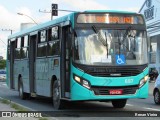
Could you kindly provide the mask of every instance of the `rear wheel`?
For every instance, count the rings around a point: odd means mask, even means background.
[[[124,108],[127,102],[127,99],[120,99],[116,100],[113,100],[112,103],[113,107],[116,108]]]
[[[53,85],[53,105],[55,109],[60,109],[64,108],[65,104],[65,101],[61,100],[60,97],[60,89],[58,83],[58,81],[56,80]]]
[[[160,93],[157,89],[154,94],[154,101],[156,104],[160,104]]]

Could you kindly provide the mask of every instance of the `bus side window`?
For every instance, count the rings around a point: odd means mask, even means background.
[[[11,59],[10,48],[10,40],[8,40],[8,44],[7,53],[7,59],[10,60]]]
[[[37,57],[42,57],[46,56],[47,42],[47,34],[46,30],[43,30],[39,32],[38,42],[37,51]]]
[[[28,35],[27,35],[23,37],[22,36],[22,40],[21,47],[22,45],[21,52],[21,58],[28,58]]]
[[[60,48],[59,33],[59,27],[57,26],[55,26],[51,28],[48,30],[48,48],[47,46],[48,50],[48,56],[59,55],[60,53]]]
[[[61,54],[60,53],[60,41],[58,39],[57,41],[49,42],[48,47],[48,56],[57,55]]]
[[[21,47],[21,38],[19,38],[17,39],[16,40],[15,53],[15,59],[20,59],[21,57],[20,51]]]

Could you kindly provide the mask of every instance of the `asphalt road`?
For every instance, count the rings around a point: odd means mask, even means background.
[[[86,119],[96,119],[98,118],[91,118],[94,117],[99,117],[98,119],[103,119],[107,120],[105,116],[113,116],[113,117],[108,118],[109,120],[113,120],[117,118],[117,117],[114,116],[119,116],[121,114],[130,114],[128,111],[134,111],[130,113],[132,114],[131,115],[135,114],[136,110],[139,114],[140,111],[146,111],[150,113],[159,112],[160,112],[160,106],[155,104],[153,100],[153,96],[152,94],[154,86],[154,83],[150,83],[149,92],[149,98],[145,99],[131,99],[127,101],[127,104],[125,108],[121,109],[117,109],[113,108],[111,103],[109,101],[108,103],[102,102],[87,102],[69,103],[67,104],[67,108],[63,110],[55,111],[52,106],[52,101],[49,99],[40,97],[35,99],[29,100],[21,100],[18,95],[18,91],[9,90],[5,83],[6,82],[0,82],[0,97],[5,98],[22,105],[27,107],[33,110],[34,111],[46,111],[44,112],[50,115],[54,113],[57,113],[53,115],[58,116],[60,112],[61,113],[64,113],[59,115],[62,116],[68,117],[66,118],[64,118],[69,120],[76,118],[75,117],[78,119],[83,119],[82,116],[89,117]],[[153,120],[159,120],[159,117],[132,117],[134,118],[126,117],[118,117],[119,120],[123,120],[128,119],[132,120],[133,119],[138,118],[138,120],[144,120],[144,119],[148,120],[152,119]],[[60,117],[59,117],[57,118],[60,119],[64,119]]]

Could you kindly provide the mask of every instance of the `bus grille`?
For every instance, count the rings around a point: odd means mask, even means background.
[[[147,69],[147,64],[143,65],[139,65],[125,66],[127,65],[121,66],[94,66],[84,65],[73,63],[74,66],[82,70],[86,73],[93,76],[104,77],[120,77],[135,76],[143,72],[146,67]]]
[[[138,86],[134,86],[120,87],[109,87],[97,86],[93,86],[91,87],[94,92],[95,95],[111,95],[109,94],[109,90],[113,89],[111,90],[116,89],[114,90],[118,89],[122,89],[123,90],[123,94],[121,95],[134,94],[135,94],[137,89],[138,89]]]
[[[123,67],[124,68],[119,67],[115,68],[117,67],[113,68],[115,67],[112,67],[108,68],[96,68],[96,70],[94,69],[95,70],[92,69],[87,71],[87,73],[93,76],[108,77],[122,77],[131,76],[135,76],[141,73],[143,70],[138,68],[129,68],[125,67],[127,68]]]

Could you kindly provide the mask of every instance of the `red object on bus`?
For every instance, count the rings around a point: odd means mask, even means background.
[[[121,89],[112,89],[114,90],[109,90],[109,94],[112,95],[119,95],[123,94],[123,90]]]

